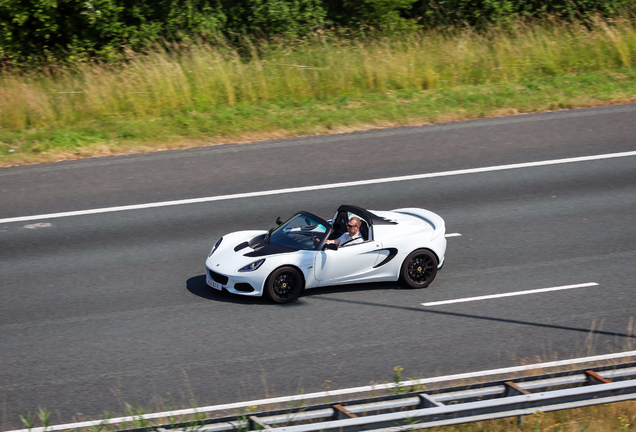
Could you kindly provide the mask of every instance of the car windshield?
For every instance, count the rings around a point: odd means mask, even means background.
[[[296,249],[309,250],[315,250],[318,245],[324,238],[327,232],[327,227],[321,222],[306,214],[300,213],[294,216],[277,227],[270,233],[268,240],[270,244]]]

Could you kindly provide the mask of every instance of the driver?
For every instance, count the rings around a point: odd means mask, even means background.
[[[337,239],[333,240],[327,240],[326,243],[339,245],[338,246],[355,244],[363,242],[364,240],[360,233],[361,220],[357,217],[352,217],[346,226],[348,231]]]

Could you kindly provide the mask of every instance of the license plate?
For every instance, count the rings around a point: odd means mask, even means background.
[[[213,288],[218,290],[222,290],[222,285],[216,282],[210,278],[206,276],[207,284]]]

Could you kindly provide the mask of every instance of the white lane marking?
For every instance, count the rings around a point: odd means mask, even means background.
[[[450,234],[446,234],[445,237],[447,238],[454,237],[458,237],[463,235],[459,233],[448,233]]]
[[[49,223],[34,223],[36,224],[32,224],[24,225],[23,228],[28,229],[34,229],[51,227],[53,225]]]
[[[297,401],[306,401],[310,399],[325,398],[341,395],[369,392],[387,389],[394,387],[395,383],[382,384],[351,388],[272,398],[255,400],[196,408],[154,413],[75,423],[9,431],[6,432],[39,432],[77,429],[119,423],[125,423],[143,419],[153,419],[212,412],[249,407]],[[636,356],[636,350],[610,354],[533,364],[504,368],[458,374],[445,376],[411,380],[399,383],[404,387],[459,380],[514,373],[537,369],[544,369],[600,361],[604,361]]]
[[[6,223],[19,222],[77,216],[133,210],[210,202],[246,198],[260,197],[274,195],[303,192],[386,183],[459,175],[525,168],[561,164],[625,157],[636,156],[636,151],[579,157],[495,166],[413,175],[337,183],[291,188],[207,197],[122,206],[47,214],[0,219],[0,223]]]
[[[450,300],[422,303],[423,306],[433,306],[449,304],[483,300],[524,295],[571,289],[581,288],[594,286],[598,286],[600,284],[593,282],[580,284],[538,289],[529,290],[482,296]]]

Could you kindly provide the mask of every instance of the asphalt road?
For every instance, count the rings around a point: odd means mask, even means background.
[[[38,406],[53,410],[53,423],[98,417],[105,411],[121,414],[127,403],[154,410],[220,403],[390,381],[394,366],[402,366],[406,377],[422,377],[516,365],[531,362],[633,349],[636,341],[631,334],[636,308],[636,156],[616,158],[295,193],[23,222],[0,223],[0,392],[3,430],[22,427],[18,415],[36,412]],[[0,219],[41,214],[231,194],[632,151],[636,150],[636,104],[329,136],[0,169]],[[287,217],[300,208],[328,218],[342,202],[380,210],[409,206],[431,209],[445,218],[448,232],[462,234],[448,239],[447,262],[433,284],[425,290],[405,290],[394,284],[370,284],[312,290],[289,306],[211,292],[205,285],[203,263],[211,246],[224,232],[272,227],[277,216]],[[429,307],[421,303],[582,283],[597,282],[598,286],[546,293]]]

